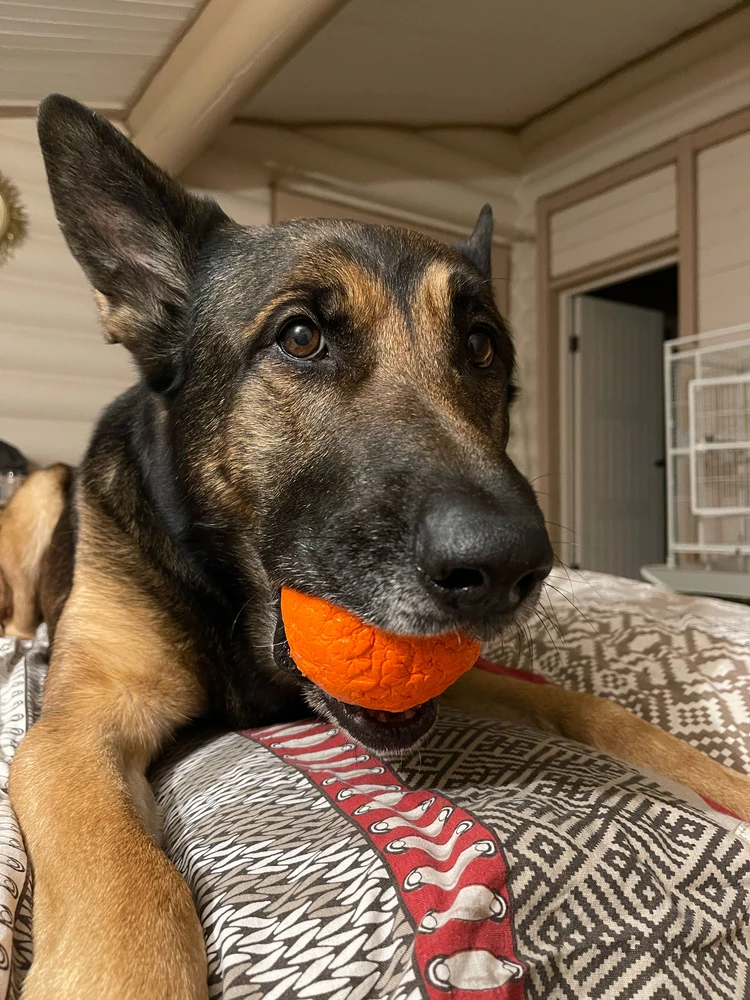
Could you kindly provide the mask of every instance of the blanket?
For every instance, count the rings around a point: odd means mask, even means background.
[[[710,1000],[750,998],[750,834],[746,826],[665,779],[547,733],[443,710],[433,735],[417,755],[396,764],[379,760],[335,727],[313,719],[241,733],[213,733],[196,729],[179,741],[153,771],[152,783],[164,817],[164,847],[190,885],[206,933],[210,997],[255,1000],[327,997],[337,1000],[433,1000],[448,995],[457,1000],[658,1000],[699,997]],[[610,695],[741,770],[747,760],[750,617],[746,609],[665,594],[643,585],[586,574],[574,585],[558,574],[551,582],[566,598],[548,591],[539,621],[503,649],[485,652],[535,669],[554,682]],[[38,714],[46,662],[46,638],[42,630],[33,644],[0,639],[0,994],[16,998],[31,957],[31,880],[23,844],[4,790],[14,747]]]

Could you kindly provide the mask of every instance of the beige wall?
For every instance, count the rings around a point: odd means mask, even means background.
[[[93,421],[103,406],[132,382],[131,368],[124,348],[103,343],[91,294],[80,269],[67,250],[57,225],[47,187],[33,119],[0,119],[0,170],[18,186],[29,218],[29,236],[10,262],[0,268],[0,437],[19,447],[30,459],[43,465],[55,460],[77,462],[87,441]]]
[[[56,223],[32,119],[0,119],[0,169],[19,189],[29,220],[29,236],[8,264],[0,268],[0,438],[18,446],[31,461],[41,465],[60,460],[75,464],[80,460],[96,419],[103,408],[136,379],[127,353],[121,346],[104,343],[89,286],[65,244]],[[229,214],[244,224],[264,224],[270,220],[268,188],[238,189],[221,160],[204,167],[198,178],[204,192],[217,198]]]
[[[676,170],[674,165],[669,165],[575,204],[554,214],[550,221],[550,254],[551,274],[555,277],[676,234],[677,229],[676,198]]]
[[[698,327],[701,332],[750,322],[750,131],[704,150],[697,156],[697,264],[698,286]]]
[[[4,389],[0,397],[0,436],[19,445],[34,461],[78,460],[99,409],[131,381],[131,369],[124,350],[103,343],[87,286],[56,229],[32,120],[0,118],[0,167],[21,189],[31,222],[30,238],[11,263],[0,269],[0,376]],[[750,134],[712,146],[697,155],[697,290],[699,330],[748,321],[750,271]],[[552,275],[565,274],[610,256],[675,233],[675,187],[674,166],[648,171],[644,176],[556,213],[550,223]],[[513,453],[520,467],[529,476],[544,475],[548,470],[540,466],[537,433],[538,387],[536,247],[520,238],[506,251],[499,249],[495,289],[510,318],[518,348],[522,396],[513,416]],[[270,223],[273,209],[265,167],[217,144],[193,164],[183,180],[194,189],[213,195],[236,221],[249,225]],[[517,183],[518,231],[533,231],[537,190],[524,176]],[[555,172],[548,167],[544,178],[547,191],[555,188]],[[355,209],[334,205],[331,210],[343,215],[361,214]],[[560,162],[560,187],[568,178],[566,162]],[[287,206],[282,214],[298,214],[302,209]],[[599,161],[590,159],[592,174]],[[623,156],[632,148],[622,145]]]
[[[215,149],[211,148],[200,156],[181,177],[182,182],[192,190],[215,199],[229,216],[243,226],[268,225],[271,220],[271,191],[266,177],[238,159]]]

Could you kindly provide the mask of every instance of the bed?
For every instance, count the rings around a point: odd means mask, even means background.
[[[550,734],[443,710],[436,730],[419,754],[398,764],[378,760],[331,725],[312,719],[240,734],[190,730],[154,768],[151,778],[164,818],[164,847],[192,888],[206,935],[211,998],[258,1000],[323,997],[333,1000],[482,1000],[589,1000],[737,1000],[750,994],[750,832],[745,824],[681,786]],[[687,740],[730,767],[750,773],[750,611],[739,606],[669,594],[648,585],[586,573],[570,577],[560,570],[552,576],[538,615],[519,634],[483,651],[487,660],[534,673],[534,679],[602,694]],[[32,881],[19,832],[3,790],[0,800],[0,997],[16,998],[31,956]],[[4,789],[14,748],[39,711],[46,667],[47,640],[43,628],[33,643],[0,639],[0,786]]]

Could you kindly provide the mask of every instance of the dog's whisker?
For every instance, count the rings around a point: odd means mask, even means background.
[[[594,635],[598,638],[599,634],[598,630],[591,621],[575,603],[574,601],[561,591],[548,582],[545,582],[544,586],[555,592],[567,602],[574,610],[586,623],[589,627]]]
[[[545,524],[551,527],[555,527],[561,530],[568,532],[572,535],[576,535],[575,529],[569,527],[556,522],[548,521],[550,520],[545,519]],[[567,544],[575,544],[570,542]]]
[[[542,474],[528,481],[533,487],[533,484],[543,479],[548,478],[552,478],[561,474],[559,473],[548,473]]]
[[[550,631],[547,625],[539,607],[534,608],[534,613],[541,624],[558,659],[560,666],[564,668],[566,664],[564,659],[559,649],[553,634]]]
[[[523,665],[523,669],[530,669],[533,665],[533,652],[529,646],[528,637],[524,627],[523,623],[519,623],[518,629],[519,639],[519,658]]]
[[[542,596],[546,597],[549,605],[549,610],[554,617],[554,619],[557,631],[567,651],[567,642],[557,614],[556,609],[549,596],[544,590],[540,596],[540,601]]]
[[[533,673],[536,659],[536,648],[534,638],[528,623],[524,622],[522,627],[528,639],[529,659],[530,669]]]
[[[574,590],[574,585],[570,575],[572,571],[580,582],[591,589],[595,593],[597,597],[602,598],[602,594],[597,589],[590,580],[585,577],[580,571],[575,568],[570,566],[556,555],[553,556],[554,563],[564,570],[569,583],[571,587],[571,594]]]
[[[552,619],[540,601],[534,608],[534,613],[550,626],[558,637],[564,641],[564,638],[560,628],[559,621]]]
[[[568,578],[570,579],[570,572],[572,571],[581,583],[589,587],[598,598],[603,599],[603,596],[590,580],[583,576],[581,572],[572,567],[568,566],[561,561],[561,566],[563,566],[568,574]]]
[[[230,631],[230,641],[232,640],[236,626],[241,616],[251,602],[252,599],[249,599],[245,602],[244,602],[238,611],[236,616],[232,624]]]

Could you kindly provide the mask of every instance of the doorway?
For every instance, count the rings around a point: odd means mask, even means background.
[[[565,554],[572,566],[638,579],[643,565],[663,562],[666,554],[666,485],[664,415],[664,341],[678,335],[678,266],[673,263],[567,294],[568,336],[563,345],[563,454],[567,473],[564,521],[574,530]]]

